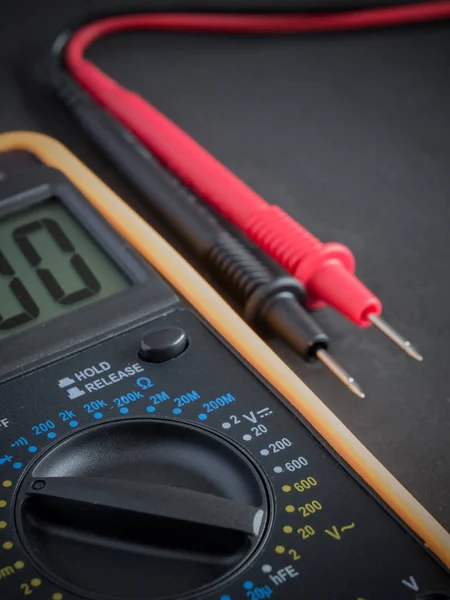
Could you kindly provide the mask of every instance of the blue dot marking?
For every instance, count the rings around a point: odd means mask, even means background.
[[[78,426],[78,422],[75,420],[73,420],[69,422],[70,427],[76,427]]]
[[[146,409],[147,412],[152,413],[156,411],[154,410],[156,410],[154,406],[147,406]]]
[[[198,415],[198,418],[201,420],[206,420],[208,418],[206,414],[204,413],[202,413]]]
[[[52,432],[51,432],[47,434],[47,437],[50,439],[54,439],[56,437],[56,433]]]
[[[23,466],[21,462],[16,462],[12,464],[14,469],[19,469]]]
[[[95,419],[101,419],[103,416],[101,412],[95,412],[97,413],[93,413],[95,414],[93,415]]]
[[[220,598],[220,600],[231,600],[231,596],[227,595],[222,595]]]
[[[121,407],[123,408],[120,408],[120,413],[123,414],[127,414],[129,411],[129,409],[125,407]]]
[[[246,581],[243,585],[244,589],[249,590],[251,590],[254,586],[253,582],[249,581]]]
[[[174,410],[173,408],[173,413],[177,415],[181,414],[182,412],[183,411],[179,408],[175,408]]]
[[[28,450],[31,453],[35,453],[37,451],[37,447],[35,446],[30,446],[29,445]]]

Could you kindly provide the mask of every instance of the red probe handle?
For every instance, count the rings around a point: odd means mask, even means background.
[[[140,14],[112,17],[90,24],[76,32],[68,44],[66,57],[69,68],[80,83],[91,95],[129,129],[166,165],[184,182],[246,234],[260,247],[273,257],[294,276],[300,279],[306,286],[310,307],[328,304],[360,326],[369,326],[368,315],[381,313],[381,303],[354,275],[354,258],[350,250],[339,244],[324,244],[279,208],[269,204],[159,111],[138,95],[125,89],[83,57],[83,53],[89,44],[104,35],[130,29],[154,29],[158,30],[236,33],[289,33],[369,28],[450,18],[450,0],[438,2],[426,2],[410,5],[358,10],[331,14],[252,15],[176,14]]]
[[[338,243],[323,243],[277,206],[268,206],[264,209],[257,211],[248,219],[245,233],[260,247],[273,257],[294,276],[305,284],[308,294],[308,306],[315,309],[328,304],[359,326],[364,327],[370,325],[368,314],[380,315],[382,311],[382,303],[353,274],[355,270],[354,256],[348,248]]]

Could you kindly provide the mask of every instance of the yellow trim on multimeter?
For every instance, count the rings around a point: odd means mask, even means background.
[[[263,341],[257,336],[209,285],[175,250],[122,200],[60,143],[41,134],[24,132],[13,132],[0,135],[0,151],[23,150],[33,153],[44,163],[63,172],[68,178],[123,237],[138,250],[235,349],[302,414],[317,431],[338,453],[424,542],[446,566],[450,568],[450,535],[389,472]]]

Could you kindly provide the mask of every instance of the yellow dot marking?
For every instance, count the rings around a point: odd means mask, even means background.
[[[293,532],[293,527],[289,526],[284,526],[283,529],[284,533],[285,533],[289,534]]]
[[[38,587],[42,584],[42,580],[41,580],[38,578],[33,578],[31,581],[31,586],[34,587]]]
[[[52,600],[63,600],[63,594],[58,592],[52,595]]]
[[[13,548],[13,543],[10,541],[5,541],[2,546],[4,550],[9,550]]]
[[[20,570],[24,568],[25,564],[23,561],[18,561],[14,563],[14,568],[18,570]]]
[[[3,529],[7,527],[7,522],[5,521],[0,521],[0,529]]]
[[[287,513],[293,513],[295,511],[295,507],[292,505],[287,505],[285,509]]]
[[[2,486],[3,484],[3,487],[7,488],[11,487],[12,483],[12,481],[10,480],[4,480]]]
[[[283,554],[285,551],[285,547],[283,546],[276,546],[275,548],[275,552],[278,554]]]
[[[286,492],[290,492],[292,488],[288,485],[284,485],[283,487],[282,485],[282,491],[288,493]]]
[[[0,508],[5,508],[3,507],[7,506],[7,502],[4,500],[0,500]]]

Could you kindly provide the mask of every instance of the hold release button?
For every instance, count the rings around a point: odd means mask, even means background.
[[[173,326],[148,332],[141,340],[138,354],[141,360],[148,362],[159,363],[167,361],[177,357],[185,351],[188,345],[188,338],[185,331],[179,327]]]

